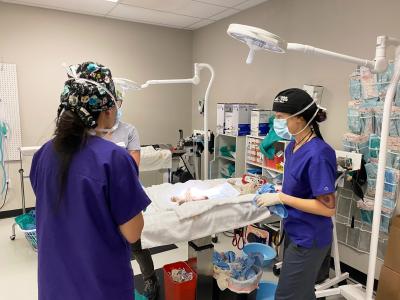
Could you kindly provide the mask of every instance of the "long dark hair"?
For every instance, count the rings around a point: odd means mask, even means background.
[[[319,110],[316,116],[312,122],[311,123],[311,127],[314,132],[318,138],[319,137],[321,140],[325,140],[324,139],[320,131],[319,124],[317,123],[320,123],[326,120],[327,118],[327,113],[323,110],[319,109]]]
[[[78,116],[73,112],[68,110],[65,111],[57,118],[56,123],[55,135],[53,141],[53,145],[56,152],[59,163],[58,174],[59,193],[56,207],[58,208],[60,204],[65,191],[66,183],[68,179],[69,168],[74,154],[84,146],[89,136],[88,130]]]

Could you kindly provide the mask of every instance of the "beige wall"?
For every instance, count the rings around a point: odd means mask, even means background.
[[[389,35],[400,38],[400,30],[398,14],[400,10],[400,0],[386,0],[382,1],[366,0],[272,0],[265,3],[203,28],[195,31],[193,45],[193,57],[196,62],[204,61],[214,66],[216,74],[216,81],[211,93],[210,114],[210,128],[215,130],[216,120],[216,102],[253,101],[267,108],[271,108],[273,98],[281,89],[292,87],[302,87],[305,83],[325,86],[323,105],[328,108],[328,119],[322,126],[322,132],[327,141],[337,149],[341,149],[341,138],[347,127],[348,75],[355,69],[353,65],[325,58],[295,53],[281,55],[258,51],[252,65],[246,65],[245,61],[248,51],[247,46],[234,40],[227,35],[226,31],[230,23],[240,23],[263,28],[280,36],[287,41],[302,43],[363,58],[373,59],[375,43],[377,35]],[[362,255],[341,245],[342,261],[366,273],[368,263],[366,255]],[[193,88],[193,128],[200,128],[201,120],[195,112],[197,108],[197,100],[204,93],[205,85]],[[380,268],[379,263],[377,273]]]
[[[192,77],[192,32],[89,16],[23,6],[0,3],[0,61],[17,64],[22,135],[23,146],[39,145],[49,139],[53,130],[53,123],[58,105],[59,97],[66,75],[61,65],[62,62],[77,63],[87,60],[95,60],[111,68],[113,75],[133,79],[141,83],[149,79]],[[182,128],[187,134],[191,128],[191,85],[185,85],[151,87],[143,91],[129,93],[124,105],[124,120],[133,123],[139,130],[142,144],[159,143],[176,143],[178,136],[178,129]],[[11,188],[5,210],[20,208],[19,183],[17,165],[11,163]],[[34,205],[33,198],[29,192],[28,206]]]

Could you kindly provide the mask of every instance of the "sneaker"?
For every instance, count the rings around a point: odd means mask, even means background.
[[[156,276],[154,276],[144,281],[144,286],[143,295],[149,299],[149,300],[153,300],[157,299],[159,292],[160,286],[158,280]]]

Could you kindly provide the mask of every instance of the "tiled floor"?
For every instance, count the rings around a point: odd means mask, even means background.
[[[30,247],[21,232],[17,232],[16,241],[12,241],[8,238],[11,234],[11,227],[13,223],[13,219],[2,219],[0,223],[0,300],[37,300],[37,255]],[[177,249],[162,253],[153,256],[154,263],[156,268],[161,268],[163,265],[178,261],[187,259],[187,243],[179,244]],[[234,250],[230,239],[219,234],[219,241],[214,247],[219,251]],[[278,279],[270,272],[265,272],[262,279],[276,281]],[[139,268],[136,262],[132,262],[135,274],[140,274]],[[328,300],[334,300],[345,299],[341,297],[329,297]]]

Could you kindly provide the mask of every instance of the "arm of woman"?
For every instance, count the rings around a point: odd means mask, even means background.
[[[137,130],[133,125],[130,125],[128,137],[128,142],[127,149],[134,160],[135,161],[138,168],[140,167],[140,157],[141,159],[140,152],[141,148],[139,134]]]
[[[129,243],[134,243],[140,239],[141,235],[144,225],[144,221],[142,213],[140,213],[134,217],[127,222],[119,226],[119,228],[122,234]]]
[[[278,204],[284,204],[305,212],[323,216],[328,217],[332,217],[335,213],[335,194],[331,193],[324,195],[319,196],[314,199],[304,199],[292,196],[282,193],[267,193],[261,195],[257,197],[257,205],[266,207]]]
[[[131,152],[130,150],[130,155],[132,156],[138,167],[140,167],[140,158],[141,158],[140,154],[140,150],[132,150]]]
[[[280,193],[278,196],[281,202],[284,204],[305,212],[323,216],[328,217],[332,217],[335,213],[336,209],[335,208],[335,194],[333,193],[328,194],[319,196],[315,199],[303,199],[295,197]]]

